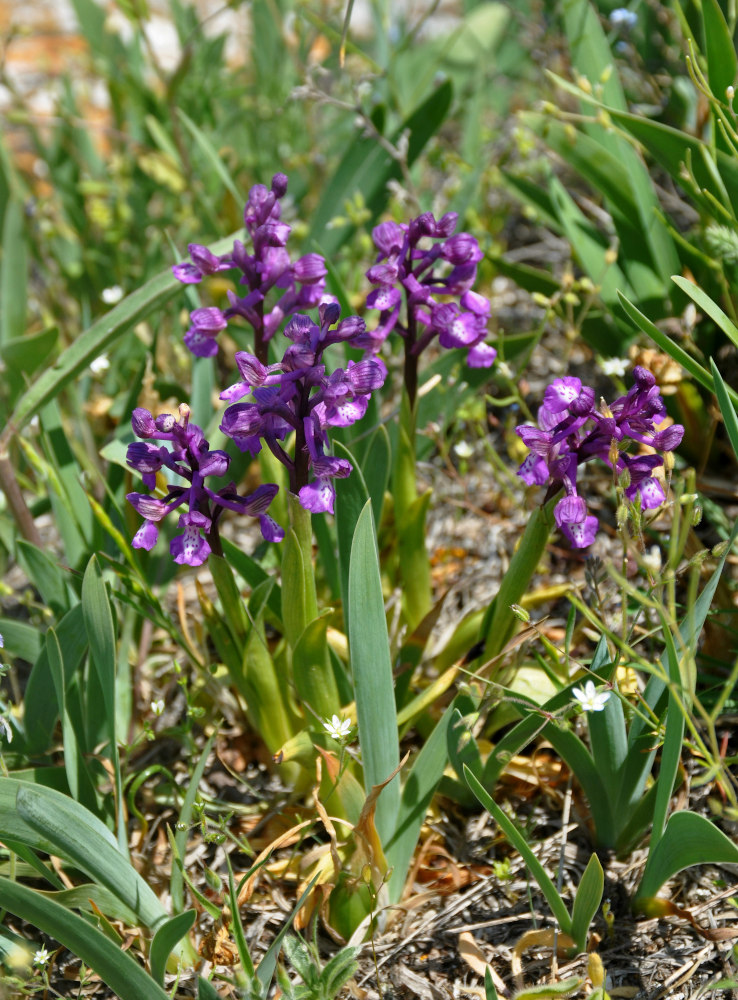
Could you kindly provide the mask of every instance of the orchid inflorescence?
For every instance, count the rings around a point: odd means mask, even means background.
[[[412,403],[417,382],[417,356],[435,337],[443,348],[467,347],[469,365],[487,367],[493,363],[496,351],[483,343],[490,311],[489,301],[471,290],[482,254],[476,240],[467,233],[454,234],[458,217],[452,212],[437,220],[428,212],[405,224],[383,222],[372,231],[379,256],[366,275],[375,287],[367,299],[367,308],[381,310],[376,329],[370,331],[358,315],[341,319],[338,303],[325,293],[326,263],[314,252],[292,260],[286,246],[292,229],[281,219],[281,201],[287,192],[287,176],[275,173],[270,186],[252,186],[243,216],[252,249],[236,239],[230,252],[219,256],[200,244],[189,244],[190,261],[175,264],[173,273],[183,284],[199,284],[205,277],[223,272],[241,272],[239,283],[248,287],[244,297],[228,290],[229,309],[207,306],[192,310],[184,344],[198,357],[212,357],[218,352],[218,336],[235,316],[247,320],[254,332],[254,352],[240,351],[234,356],[241,379],[219,395],[228,404],[219,429],[243,451],[256,456],[265,444],[288,470],[290,490],[310,513],[334,512],[335,479],[350,475],[351,462],[331,454],[329,428],[350,426],[365,415],[371,393],[383,385],[387,369],[377,353],[392,330],[405,338],[406,382]],[[175,561],[197,567],[213,549],[219,552],[218,521],[225,509],[258,516],[265,539],[279,542],[285,533],[265,512],[279,487],[267,483],[247,497],[239,496],[233,483],[215,491],[204,480],[225,475],[231,458],[224,450],[211,451],[200,427],[189,423],[189,408],[181,407],[179,419],[168,413],[155,417],[143,408],[134,411],[132,425],[139,440],[128,447],[127,462],[153,491],[158,471],[169,468],[190,485],[170,484],[164,498],[133,492],[127,497],[144,519],[131,544],[150,551],[158,539],[158,523],[171,511],[182,508],[178,524],[184,531],[172,540],[170,548]],[[363,357],[329,373],[323,358],[325,349],[338,342],[362,352]],[[269,344],[282,325],[288,343],[280,361],[269,364]],[[318,307],[318,324],[303,311]],[[404,319],[400,316],[403,294],[406,302]],[[288,449],[286,439],[294,434],[294,446]]]
[[[556,523],[574,547],[586,547],[594,541],[599,520],[590,513],[577,488],[578,467],[591,458],[600,458],[615,471],[626,500],[640,505],[641,510],[655,509],[665,501],[664,487],[652,473],[681,442],[685,428],[676,424],[659,429],[666,416],[666,410],[654,375],[639,365],[633,372],[635,383],[628,392],[609,405],[603,400],[596,404],[594,390],[575,376],[565,376],[554,381],[545,390],[543,403],[538,412],[538,426],[527,424],[517,427],[516,432],[531,451],[517,472],[528,485],[549,485],[548,496],[553,497],[563,488],[564,494],[553,509]],[[627,454],[632,444],[648,446],[653,452],[646,454]]]

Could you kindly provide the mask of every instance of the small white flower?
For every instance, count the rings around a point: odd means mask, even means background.
[[[454,453],[461,459],[468,459],[473,455],[474,451],[473,447],[466,441],[461,441],[454,445]]]
[[[152,700],[150,706],[152,714],[158,717],[162,715],[164,711],[165,707],[165,703],[163,699]]]
[[[124,293],[122,288],[118,285],[116,285],[106,288],[102,291],[101,296],[102,301],[107,305],[113,305],[118,303],[123,297]]]
[[[33,964],[42,967],[48,963],[51,953],[45,946],[43,946],[35,952],[33,956]]]
[[[576,687],[572,689],[573,696],[585,712],[595,712],[602,711],[610,697],[611,691],[602,691],[598,692],[593,681],[587,680],[583,689]]]
[[[599,365],[603,373],[607,376],[611,376],[623,377],[625,374],[629,365],[629,360],[620,358],[608,358],[599,360]]]
[[[510,380],[512,380],[514,376],[513,370],[507,362],[503,361],[497,361],[496,367],[496,371],[504,377]]]
[[[96,375],[102,374],[108,370],[110,366],[110,362],[106,354],[102,354],[96,358],[91,362],[89,367],[92,373]]]
[[[341,719],[338,715],[333,714],[330,720],[324,720],[323,724],[327,733],[337,741],[341,741],[347,738],[352,728],[352,723],[349,718]]]

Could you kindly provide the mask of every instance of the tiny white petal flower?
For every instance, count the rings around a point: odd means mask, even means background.
[[[599,360],[599,365],[603,373],[607,376],[611,376],[623,377],[629,366],[629,360],[620,358],[608,358]]]
[[[329,735],[338,741],[344,740],[349,734],[352,728],[352,723],[349,718],[341,719],[338,715],[333,714],[330,720],[324,720],[323,724],[326,731]]]
[[[161,716],[164,711],[165,707],[165,703],[163,699],[158,699],[152,701],[150,705],[151,711],[155,716]]]
[[[468,459],[473,455],[474,451],[473,447],[466,441],[461,441],[454,445],[454,451],[460,459]]]
[[[102,374],[108,370],[110,366],[110,362],[107,355],[103,354],[94,359],[90,364],[90,369],[94,375]]]
[[[44,946],[43,946],[35,952],[33,956],[33,964],[41,967],[46,965],[52,953]]]
[[[583,689],[576,687],[572,689],[573,696],[585,712],[595,712],[602,711],[610,697],[611,691],[602,691],[598,692],[593,681],[588,679],[585,684]]]
[[[502,361],[498,361],[496,367],[496,371],[504,377],[510,380],[512,380],[514,376],[514,372],[510,365],[506,362]]]
[[[102,302],[108,305],[113,305],[119,302],[123,297],[124,293],[122,288],[118,285],[115,285],[103,290],[101,294]]]

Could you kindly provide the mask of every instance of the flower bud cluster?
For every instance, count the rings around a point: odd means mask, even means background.
[[[616,471],[618,482],[627,501],[638,504],[641,510],[654,509],[665,501],[664,489],[653,473],[656,468],[667,463],[673,450],[681,443],[684,431],[682,425],[672,425],[663,430],[658,429],[667,414],[654,375],[639,365],[633,372],[635,383],[627,393],[608,405],[602,400],[596,405],[594,390],[572,375],[557,379],[545,389],[543,404],[538,411],[538,426],[527,424],[516,428],[517,433],[531,451],[517,472],[527,484],[549,485],[548,496],[555,496],[563,487],[564,495],[557,503],[554,513],[557,524],[574,547],[586,547],[594,541],[598,526],[598,519],[589,513],[586,503],[577,490],[578,467],[591,458],[599,458]],[[634,443],[652,448],[655,453],[630,455],[626,451]]]
[[[228,470],[230,456],[223,450],[211,450],[201,428],[189,422],[189,407],[182,405],[178,417],[168,413],[154,417],[147,409],[137,408],[133,411],[132,427],[139,440],[128,445],[127,464],[141,474],[146,488],[154,490],[158,471],[168,469],[189,485],[168,484],[166,496],[162,499],[144,493],[129,493],[126,498],[145,519],[132,540],[133,547],[151,550],[158,540],[159,522],[176,509],[182,509],[177,526],[184,531],[171,540],[170,551],[175,563],[197,566],[202,564],[211,552],[209,538],[219,518],[225,509],[258,517],[263,537],[269,541],[281,541],[285,532],[266,512],[278,489],[277,485],[263,485],[248,496],[240,496],[233,481],[216,492],[206,484],[206,478],[222,478]]]
[[[376,353],[388,335],[395,329],[408,341],[411,352],[416,356],[436,337],[443,348],[462,347],[468,349],[467,362],[471,367],[490,367],[496,358],[496,350],[484,343],[491,306],[485,298],[472,290],[477,274],[477,266],[483,255],[475,238],[466,233],[454,233],[459,216],[451,211],[438,220],[430,213],[425,213],[407,223],[384,222],[373,229],[373,239],[378,252],[375,264],[365,274],[374,288],[367,298],[367,308],[380,310],[378,326],[367,334],[366,346]],[[403,295],[407,303],[404,324],[401,316]]]
[[[270,190],[259,184],[252,187],[244,212],[244,225],[251,239],[252,252],[239,240],[235,240],[231,252],[220,256],[214,255],[207,247],[196,244],[188,245],[191,262],[179,263],[172,268],[176,278],[186,284],[199,283],[205,276],[224,271],[236,270],[242,272],[239,284],[246,287],[247,293],[241,297],[228,290],[229,307],[225,310],[212,306],[195,309],[190,315],[191,325],[184,337],[185,343],[195,356],[214,356],[217,352],[217,336],[235,315],[244,318],[254,330],[257,345],[266,344],[285,320],[299,311],[317,306],[323,296],[327,271],[323,257],[312,252],[292,261],[286,247],[291,230],[290,226],[281,221],[280,199],[286,194],[288,180],[283,173],[274,174]],[[273,288],[282,292],[269,311],[265,311],[265,299]]]

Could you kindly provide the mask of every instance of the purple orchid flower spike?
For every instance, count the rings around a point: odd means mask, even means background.
[[[483,255],[475,238],[467,233],[454,233],[458,219],[456,213],[448,213],[438,220],[430,213],[425,213],[406,224],[385,221],[373,229],[373,239],[378,252],[376,262],[365,274],[374,288],[367,298],[367,308],[380,311],[376,328],[364,334],[362,346],[375,354],[392,331],[398,332],[405,340],[405,385],[412,405],[417,391],[417,367],[419,354],[436,338],[442,348],[467,348],[467,363],[472,367],[490,368],[496,357],[496,350],[485,342],[490,311],[490,303],[472,288],[477,276],[477,266]],[[405,302],[405,316],[401,317],[403,298]]]
[[[262,536],[269,541],[281,541],[285,532],[266,512],[279,488],[274,484],[262,485],[250,496],[239,496],[234,482],[216,491],[205,483],[208,477],[221,478],[227,473],[231,457],[223,450],[211,450],[201,428],[189,422],[189,407],[182,405],[177,419],[171,414],[162,414],[154,418],[148,410],[141,408],[134,409],[132,420],[134,433],[144,440],[132,442],[128,447],[127,464],[140,474],[147,489],[154,490],[158,471],[168,469],[190,485],[169,484],[166,496],[162,499],[144,493],[129,493],[126,498],[144,519],[132,541],[133,548],[153,549],[158,540],[160,522],[173,511],[183,507],[177,524],[183,531],[172,539],[169,550],[175,562],[195,567],[201,565],[213,551],[222,554],[218,532],[218,521],[226,509],[259,518]]]
[[[587,547],[594,541],[599,523],[589,511],[577,488],[577,473],[580,465],[592,458],[599,458],[614,469],[624,486],[625,499],[645,510],[658,508],[666,499],[664,488],[653,472],[681,442],[685,429],[677,424],[658,430],[666,415],[666,410],[653,374],[641,367],[635,367],[633,387],[609,406],[603,401],[596,407],[594,390],[575,376],[565,376],[554,381],[545,390],[543,404],[538,412],[538,425],[521,425],[515,430],[531,451],[517,471],[527,485],[549,485],[548,496],[552,497],[563,488],[564,496],[557,503],[554,512],[556,523],[575,548]],[[627,450],[633,443],[654,449],[655,453],[630,455]]]
[[[292,317],[284,331],[289,344],[280,363],[267,366],[246,351],[237,353],[236,358],[241,380],[221,393],[221,398],[233,403],[224,412],[221,430],[241,449],[255,455],[265,443],[289,471],[290,491],[297,496],[303,508],[313,513],[333,512],[335,495],[334,479],[347,477],[352,470],[349,461],[331,455],[327,428],[350,426],[364,416],[372,392],[384,383],[387,369],[379,359],[367,358],[359,362],[348,361],[346,369],[337,369],[328,376],[322,359],[325,349],[336,343],[357,344],[365,334],[365,323],[356,315],[340,320],[340,307],[332,300],[320,304],[318,325],[308,315],[298,314]],[[293,431],[295,435],[294,457],[285,450],[284,442]],[[250,401],[240,402],[249,395]]]
[[[180,282],[191,284],[200,282],[204,277],[224,271],[241,271],[239,284],[246,287],[243,296],[228,290],[229,308],[203,307],[192,312],[190,327],[185,335],[185,343],[195,356],[210,357],[217,353],[217,336],[234,317],[241,317],[253,328],[255,337],[254,353],[262,364],[267,364],[267,344],[283,322],[302,310],[318,306],[324,293],[327,270],[324,259],[317,253],[309,253],[293,261],[286,248],[292,228],[282,221],[280,201],[286,195],[288,180],[283,173],[274,174],[270,188],[260,184],[252,186],[244,212],[244,225],[252,247],[251,253],[242,241],[235,239],[231,253],[217,256],[203,246],[192,244],[188,247],[192,261],[174,265],[173,272]],[[272,307],[266,308],[267,296],[271,296]]]

